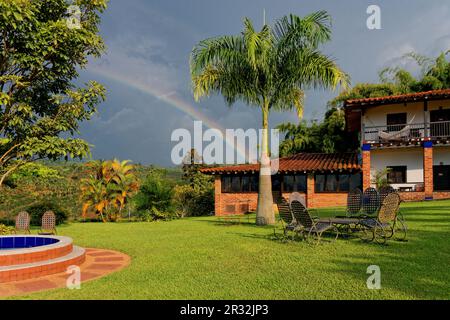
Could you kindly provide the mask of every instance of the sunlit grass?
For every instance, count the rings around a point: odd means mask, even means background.
[[[273,229],[269,227],[257,227],[253,224],[229,225],[218,224],[214,217],[191,218],[169,222],[145,223],[76,223],[60,227],[59,234],[70,236],[77,245],[118,250],[132,256],[131,266],[122,271],[101,279],[83,284],[81,290],[60,289],[31,295],[24,298],[37,299],[396,299],[448,299],[450,278],[448,270],[450,258],[450,201],[435,202],[404,204],[401,209],[409,224],[409,242],[390,241],[388,246],[363,243],[359,239],[343,240],[314,247],[301,242],[284,243],[272,240]],[[382,290],[368,290],[366,286],[368,265],[377,265],[381,267]],[[323,216],[333,214],[336,210],[322,210],[318,213]]]

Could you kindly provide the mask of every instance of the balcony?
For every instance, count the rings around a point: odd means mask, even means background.
[[[403,144],[416,144],[426,140],[436,141],[445,144],[449,144],[450,138],[450,121],[443,121],[441,122],[419,123],[381,126],[367,127],[364,128],[364,134],[363,139],[364,143],[373,144],[396,144],[394,145]]]

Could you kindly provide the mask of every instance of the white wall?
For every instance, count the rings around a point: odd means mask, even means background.
[[[410,103],[405,106],[404,104],[399,104],[387,105],[379,106],[367,109],[364,118],[364,123],[366,127],[385,126],[387,125],[387,114],[402,113],[407,112],[407,123],[424,123],[424,107],[423,103]]]
[[[407,184],[396,184],[392,186],[395,188],[406,186],[411,186],[410,183],[424,183],[423,172],[423,148],[406,148],[404,149],[393,149],[371,150],[371,174],[373,178],[377,171],[383,170],[389,166],[407,166]]]
[[[415,103],[399,104],[385,105],[368,108],[367,107],[365,115],[363,118],[363,122],[366,127],[383,126],[387,126],[387,114],[400,113],[407,112],[407,123],[416,124],[420,124],[425,122],[424,117],[424,102],[419,102]],[[445,109],[450,109],[450,100],[438,100],[436,101],[430,101],[428,104],[428,111],[437,110],[441,107]],[[429,114],[427,119],[429,122]]]
[[[434,146],[433,149],[433,165],[441,165],[441,163],[444,165],[450,165],[450,147],[444,147]]]

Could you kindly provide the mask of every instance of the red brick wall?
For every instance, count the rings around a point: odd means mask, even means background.
[[[347,198],[348,194],[346,193],[317,193],[314,195],[314,199],[311,204],[312,205],[308,205],[309,208],[324,208],[329,207],[346,206],[347,202]]]
[[[433,199],[437,200],[450,199],[450,192],[434,192],[433,195]]]
[[[246,206],[247,204],[249,207],[249,211],[256,211],[258,195],[257,193],[223,193],[220,197],[220,204],[215,203],[215,215],[218,216],[237,214],[242,214],[241,210],[240,205]],[[216,198],[217,200],[217,193]]]
[[[424,150],[424,155],[423,159],[424,163],[423,167],[424,169],[424,185],[425,197],[432,197],[433,195],[433,148],[431,147],[424,147],[423,152]]]
[[[405,201],[424,201],[426,197],[429,197],[429,195],[426,195],[425,192],[401,192],[400,195],[402,200]],[[450,192],[433,192],[432,195],[433,199],[436,200],[450,199]]]
[[[221,211],[221,203],[222,199],[221,194],[221,176],[215,176],[215,213],[216,215],[220,215]]]

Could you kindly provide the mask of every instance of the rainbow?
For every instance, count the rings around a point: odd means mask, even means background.
[[[209,118],[196,107],[183,100],[174,92],[167,93],[157,88],[153,88],[137,80],[122,74],[117,73],[113,71],[91,66],[86,71],[98,75],[136,90],[162,101],[167,104],[188,115],[195,120],[201,121],[207,128],[216,129],[222,132],[225,142],[238,153],[244,159],[246,159],[246,150],[241,146],[235,146],[234,141],[227,139],[225,135],[225,129],[216,122]]]

